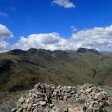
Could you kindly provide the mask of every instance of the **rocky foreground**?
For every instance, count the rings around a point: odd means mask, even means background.
[[[112,112],[112,98],[109,94],[108,92],[105,92],[103,87],[99,87],[94,85],[88,84],[81,85],[75,86],[56,86],[52,84],[51,85],[43,84],[39,84],[41,83],[37,84],[36,84],[33,89],[29,91],[29,93],[25,95],[18,100],[17,105],[16,107],[11,109],[11,112]]]

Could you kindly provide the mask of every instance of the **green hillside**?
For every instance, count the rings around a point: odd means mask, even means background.
[[[0,91],[2,92],[4,91],[13,92],[28,89],[32,87],[36,83],[41,82],[65,85],[83,84],[88,82],[93,83],[100,85],[105,85],[112,86],[112,58],[111,53],[101,53],[93,49],[87,49],[81,48],[76,51],[63,51],[59,50],[55,51],[51,51],[42,49],[30,49],[27,51],[23,51],[18,49],[10,51],[6,53],[1,53],[0,56]]]

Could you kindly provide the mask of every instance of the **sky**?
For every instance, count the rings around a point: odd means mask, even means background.
[[[44,49],[57,50],[75,50],[81,47],[96,49],[100,50],[101,51],[112,51],[112,0],[0,0],[0,52],[2,52],[13,49],[21,49],[26,50],[30,48],[35,48],[39,49],[40,48]]]

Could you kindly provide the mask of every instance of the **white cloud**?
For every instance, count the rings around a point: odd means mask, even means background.
[[[57,33],[38,34],[32,34],[27,37],[21,37],[19,41],[14,45],[13,44],[13,48],[19,48],[25,50],[26,50],[30,48],[40,48],[54,50],[75,50],[79,48],[80,47],[91,48],[106,51],[112,51],[112,24],[111,26],[103,27],[97,27],[90,29],[82,30],[78,32],[72,34],[72,36],[68,39],[63,38]]]
[[[0,41],[0,53],[3,52],[7,51],[9,47],[9,44],[8,43],[4,41]]]
[[[0,24],[0,52],[2,52],[7,51],[10,47],[8,43],[9,42],[4,41],[4,38],[9,38],[13,37],[13,33],[4,25]]]
[[[30,48],[41,48],[48,49],[52,47],[50,46],[53,46],[61,41],[61,39],[58,33],[49,33],[47,34],[32,34],[25,38],[26,37],[21,37],[19,41],[18,40],[18,44],[17,42],[13,47],[14,47],[26,50]]]
[[[71,29],[73,33],[77,32],[78,30],[76,27],[72,26],[71,25]]]
[[[13,37],[13,33],[4,25],[0,24],[0,38],[4,38],[7,37],[8,38]]]
[[[75,8],[75,4],[71,2],[69,1],[71,0],[53,0],[53,4],[54,3],[65,8]]]
[[[4,51],[10,49],[21,49],[26,50],[30,48],[39,48],[53,50],[75,50],[79,48],[80,47],[90,48],[95,49],[106,51],[112,51],[112,25],[104,27],[96,27],[89,29],[85,29],[71,34],[73,35],[69,38],[65,38],[61,37],[58,33],[50,33],[32,34],[27,37],[21,37],[18,41],[18,42],[14,44],[9,46],[7,42],[3,41],[0,41],[0,50]]]
[[[12,7],[10,7],[12,11],[17,11],[16,8]]]
[[[9,17],[7,13],[3,12],[0,11],[0,17]]]
[[[77,33],[72,35],[72,42],[76,44],[78,48],[79,47],[84,47],[97,49],[102,50],[111,50],[112,52],[111,48],[112,50],[112,24],[111,26],[103,27],[97,27],[90,29],[83,30],[78,32]]]

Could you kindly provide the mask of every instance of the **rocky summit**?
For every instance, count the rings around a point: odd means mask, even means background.
[[[105,91],[104,87],[100,87],[95,85],[89,84],[88,83],[83,85],[71,86],[56,86],[52,84],[45,84],[37,83],[32,90],[29,90],[28,94],[26,94],[17,100],[16,107],[15,107],[11,109],[11,112],[111,112],[112,110],[112,98],[109,92]]]

